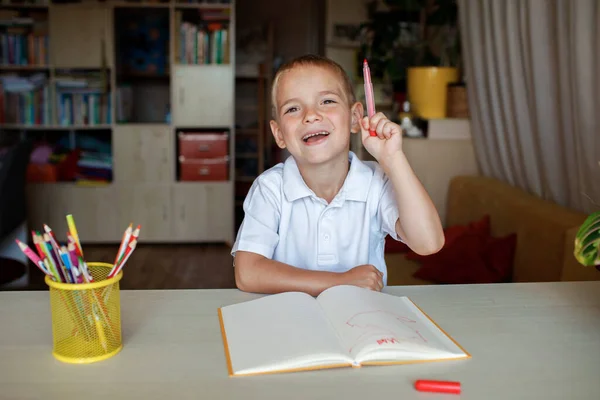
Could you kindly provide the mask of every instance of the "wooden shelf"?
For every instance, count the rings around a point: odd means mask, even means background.
[[[206,9],[223,10],[232,9],[232,4],[206,3],[174,3],[173,6],[177,9]]]
[[[225,68],[230,69],[231,65],[230,63],[221,63],[195,64],[190,64],[174,62],[173,65],[177,67],[178,68],[196,68],[217,67],[221,67]]]
[[[75,216],[82,240],[90,243],[119,243],[125,228],[132,220],[143,225],[144,242],[234,242],[235,136],[235,72],[230,60],[235,60],[235,27],[234,4],[178,3],[172,0],[166,3],[114,1],[83,2],[41,5],[19,4],[0,4],[0,9],[15,9],[19,15],[31,15],[38,9],[48,10],[43,14],[48,36],[48,65],[0,65],[0,72],[12,72],[25,78],[39,71],[47,75],[46,90],[42,98],[49,99],[49,107],[45,108],[41,120],[27,108],[28,119],[6,114],[8,121],[44,121],[44,125],[13,123],[0,124],[0,137],[19,140],[26,138],[42,139],[52,145],[93,149],[97,139],[110,155],[112,175],[108,182],[81,182],[64,181],[28,184],[28,225],[37,227],[48,224],[62,236],[65,215],[71,213]],[[199,181],[177,182],[178,152],[177,126],[200,131],[226,130],[232,133],[228,142],[228,179],[219,182]],[[60,126],[59,103],[56,94],[58,73],[81,75],[105,70],[102,90],[109,88],[110,102],[100,101],[110,106],[110,124]],[[198,19],[207,14],[204,10],[228,10],[217,13],[228,19],[221,34],[227,36],[227,57],[223,56],[224,64],[176,64],[179,29],[178,13],[203,27]],[[141,34],[154,31],[154,15],[162,16],[158,36],[148,37],[149,41],[157,40],[166,51],[152,52],[134,44]],[[119,35],[116,27],[130,28],[131,14],[149,22],[133,35]],[[143,118],[127,118],[132,122],[120,122],[130,104],[135,115],[158,116],[159,122]],[[129,72],[128,68],[145,70],[149,66],[158,65],[157,71],[169,71],[161,75]],[[72,106],[82,103],[79,97],[61,108],[80,110],[86,109]],[[129,89],[135,91],[131,99],[127,98]],[[68,119],[77,122],[88,120],[81,118]],[[94,112],[87,110],[88,115],[95,116]],[[33,97],[34,92],[22,95]]]
[[[51,131],[70,130],[103,130],[112,129],[113,125],[109,124],[89,125],[63,125],[65,126],[57,125],[38,125],[16,124],[0,124],[0,129],[29,130],[47,130]]]
[[[36,65],[0,65],[0,70],[21,71],[46,71],[50,70],[50,66]]]
[[[147,9],[158,8],[168,8],[172,7],[172,3],[145,2],[134,2],[120,1],[114,2],[108,1],[107,4],[115,8],[143,8]]]
[[[0,9],[17,9],[15,8],[24,9],[48,9],[50,5],[44,4],[21,4],[15,3],[17,4],[0,4]]]
[[[261,131],[257,128],[243,128],[241,129],[236,129],[235,133],[239,136],[254,136],[259,134],[260,132]]]
[[[236,158],[241,159],[254,159],[258,157],[259,155],[257,152],[255,153],[236,153]]]
[[[257,76],[251,75],[236,75],[236,80],[246,82],[258,82],[262,80],[266,79],[266,76],[258,75]]]
[[[271,142],[271,136],[269,130],[269,121],[271,117],[270,92],[274,51],[274,30],[272,21],[258,26],[254,30],[249,31],[250,35],[263,38],[265,51],[261,56],[262,62],[255,64],[241,60],[235,66],[236,96],[237,102],[235,107],[237,126],[252,126],[252,128],[241,128],[236,130],[236,134],[239,138],[236,156],[236,188],[235,193],[238,200],[246,196],[251,184],[269,166]],[[243,214],[239,207],[241,203],[237,201],[236,218],[236,229],[242,221]]]
[[[169,80],[171,76],[169,72],[163,74],[143,73],[123,73],[117,75],[117,79],[124,82],[129,81],[145,81],[143,80],[152,81],[160,81]]]

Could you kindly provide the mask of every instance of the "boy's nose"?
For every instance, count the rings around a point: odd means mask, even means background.
[[[316,121],[320,121],[321,117],[319,113],[314,109],[307,109],[305,115],[304,119],[305,123],[312,123]]]

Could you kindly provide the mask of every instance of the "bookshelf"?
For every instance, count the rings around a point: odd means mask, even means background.
[[[235,155],[236,159],[235,182],[235,228],[238,229],[244,217],[243,202],[255,178],[272,165],[269,150],[272,136],[268,122],[271,118],[270,93],[273,75],[272,71],[274,47],[274,27],[271,21],[261,24],[249,27],[244,31],[238,33],[238,51],[235,76],[236,110],[235,120],[236,128],[236,142]]]
[[[235,74],[235,1],[214,0],[193,2],[180,0],[78,2],[22,1],[18,4],[0,0],[0,138],[18,140],[31,137],[38,145],[28,172],[28,209],[30,226],[50,225],[58,236],[66,237],[65,214],[74,214],[82,242],[92,243],[118,243],[129,222],[142,225],[145,242],[234,242],[235,130],[234,116]],[[21,51],[6,47],[4,43],[21,45]]]

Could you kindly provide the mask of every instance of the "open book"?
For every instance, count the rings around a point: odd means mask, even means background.
[[[218,310],[226,357],[230,376],[285,372],[341,367],[358,367],[364,365],[396,364],[468,358],[472,357],[443,331],[409,299],[353,286],[338,286],[327,289],[316,298],[304,293],[291,292],[267,296],[246,302],[223,307]]]

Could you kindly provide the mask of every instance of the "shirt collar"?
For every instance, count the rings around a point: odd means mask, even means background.
[[[360,201],[364,202],[367,200],[370,183],[374,172],[351,151],[349,151],[350,168],[347,176],[341,189],[342,200]],[[292,202],[303,197],[316,196],[312,190],[307,186],[300,173],[293,156],[291,156],[284,162],[283,173],[283,191],[288,201]]]

